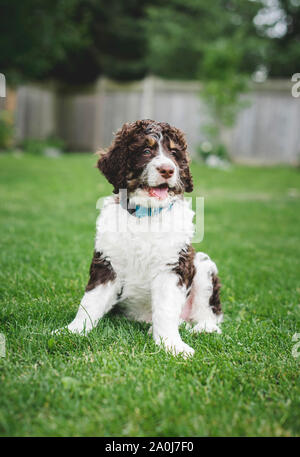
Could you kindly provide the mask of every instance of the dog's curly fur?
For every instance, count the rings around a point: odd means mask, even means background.
[[[121,129],[116,133],[114,141],[108,150],[99,152],[100,156],[97,165],[99,169],[114,187],[114,193],[118,194],[119,189],[126,189],[133,191],[138,185],[138,178],[142,173],[147,162],[151,158],[141,160],[137,153],[148,145],[151,138],[150,134],[160,134],[164,137],[172,141],[178,148],[180,155],[178,162],[180,169],[180,176],[185,192],[193,192],[193,182],[189,167],[189,158],[187,150],[187,144],[183,132],[175,127],[171,127],[168,123],[159,123],[148,119],[138,121],[131,123],[125,123]]]

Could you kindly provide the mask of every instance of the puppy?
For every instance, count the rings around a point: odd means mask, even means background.
[[[191,323],[191,332],[221,332],[218,325],[223,318],[219,295],[220,286],[215,263],[205,253],[196,253],[191,243],[194,232],[193,219],[194,213],[183,196],[184,192],[192,192],[193,186],[185,137],[180,130],[165,123],[148,120],[142,120],[132,123],[127,123],[118,131],[112,144],[107,152],[101,154],[97,166],[113,187],[113,195],[104,199],[103,207],[96,224],[95,246],[88,283],[75,318],[67,327],[70,332],[85,334],[95,327],[104,314],[115,308],[131,319],[152,323],[151,329],[155,343],[176,355],[191,356],[195,351],[182,341],[179,331],[179,324],[184,321]]]

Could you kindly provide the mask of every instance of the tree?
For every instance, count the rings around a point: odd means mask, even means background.
[[[207,105],[211,120],[203,128],[206,138],[211,143],[213,152],[222,155],[226,155],[226,149],[222,142],[222,132],[224,128],[233,124],[238,112],[245,104],[241,101],[241,94],[247,90],[250,76],[255,70],[263,57],[265,39],[257,35],[254,19],[261,7],[261,2],[233,1],[216,0],[213,7],[205,0],[186,0],[183,7],[182,1],[174,0],[164,6],[149,9],[148,31],[150,47],[149,58],[149,65],[157,74],[178,79],[199,79],[202,84],[201,97]]]
[[[227,156],[226,148],[222,141],[222,135],[224,128],[232,126],[238,113],[243,107],[247,106],[247,102],[240,97],[249,90],[249,75],[241,70],[243,57],[242,50],[234,41],[222,39],[209,45],[203,57],[202,68],[202,89],[200,95],[206,104],[210,115],[210,121],[204,125],[202,129],[211,144],[211,152],[220,156]],[[203,152],[200,146],[200,153],[205,156]]]
[[[290,77],[292,73],[299,71],[297,67],[300,56],[300,0],[214,0],[212,4],[206,0],[169,0],[165,2],[158,0],[44,0],[0,0],[0,71],[6,74],[9,83],[25,80],[46,80],[50,78],[72,84],[93,82],[102,74],[118,80],[140,79],[148,73],[168,78],[183,79],[200,79],[208,77],[208,56],[217,52],[218,56],[213,66],[209,64],[210,72],[219,73],[222,69],[221,62],[229,58],[230,63],[229,49],[241,56],[234,61],[235,72],[249,75],[263,65],[272,77]],[[209,77],[215,79],[215,75]]]
[[[259,13],[256,18],[256,23],[258,34],[264,38],[266,43],[266,50],[263,63],[270,77],[286,77],[290,79],[293,74],[299,72],[300,50],[300,0],[273,0],[273,2],[264,2],[265,6]]]
[[[0,0],[1,15],[0,20],[1,33],[0,50],[1,59],[0,63],[1,71],[5,73],[9,82],[16,81],[23,79],[34,80],[56,79],[71,84],[93,82],[101,73],[116,79],[138,79],[144,76],[147,71],[146,64],[146,38],[143,27],[146,6],[150,3],[155,4],[154,0],[110,0],[109,4],[104,0],[25,0],[21,2],[17,0]]]
[[[83,47],[82,30],[74,22],[74,9],[78,0],[25,0],[21,2],[17,0],[0,0],[0,28],[1,32],[0,49],[0,64],[1,72],[5,74],[9,85],[25,79],[33,80],[46,78],[56,63],[67,58],[70,49]]]
[[[205,69],[203,63],[213,48],[219,48],[218,54],[221,58],[222,42],[229,43],[234,55],[236,46],[240,59],[234,59],[235,70],[250,73],[254,71],[263,58],[264,38],[259,37],[253,20],[262,6],[261,2],[257,1],[234,0],[236,1],[218,0],[214,1],[213,6],[205,0],[173,0],[158,6],[153,6],[148,9],[148,15],[145,25],[149,44],[148,59],[148,67],[152,72],[161,76],[182,79],[200,79],[207,74],[207,65]],[[214,71],[211,66],[209,70],[214,72],[214,76],[222,70],[222,60],[216,61]],[[228,53],[228,46],[223,46],[225,52],[224,59],[231,58]]]

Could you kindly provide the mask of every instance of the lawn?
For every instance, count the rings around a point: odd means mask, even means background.
[[[186,329],[182,329],[183,340],[196,349],[194,359],[186,360],[159,351],[147,333],[147,325],[131,322],[117,316],[106,316],[87,337],[65,334],[52,337],[50,331],[67,323],[73,319],[86,284],[93,247],[97,198],[110,193],[111,188],[94,168],[95,158],[92,154],[68,155],[58,159],[2,154],[0,158],[1,226],[0,271],[0,330],[6,338],[6,356],[0,359],[0,436],[296,436],[300,435],[300,413],[299,358],[293,356],[293,335],[300,332],[300,248],[299,237],[300,215],[300,171],[286,167],[260,168],[236,166],[226,171],[209,169],[194,164],[195,196],[205,196],[205,237],[202,243],[195,245],[196,249],[207,252],[217,263],[223,285],[222,298],[225,314],[221,335],[213,334],[190,335]]]

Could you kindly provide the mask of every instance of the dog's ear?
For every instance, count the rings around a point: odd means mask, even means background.
[[[185,135],[182,130],[175,127],[171,127],[168,123],[161,123],[163,132],[167,134],[171,142],[173,141],[179,145],[184,155],[184,158],[180,164],[179,162],[180,170],[180,175],[181,181],[184,187],[185,192],[193,192],[193,181],[192,176],[190,170],[190,159],[189,154],[187,150],[187,145]]]
[[[113,193],[118,193],[120,189],[125,189],[127,185],[127,179],[126,181],[127,173],[128,144],[128,136],[129,124],[124,124],[122,128],[117,132],[114,141],[106,152],[100,152],[100,157],[97,163],[97,167],[114,187]]]
[[[180,172],[181,180],[184,186],[184,191],[189,193],[193,191],[193,181],[190,169],[190,156],[187,150],[187,145],[185,135],[180,129],[175,129],[175,134],[177,142],[180,144],[184,152],[185,156],[184,160],[181,166]]]
[[[148,126],[154,122],[148,119],[146,120],[140,120],[130,123],[125,123],[120,130],[116,133],[114,141],[106,152],[99,152],[100,157],[97,163],[97,166],[110,183],[114,186],[114,193],[118,193],[119,189],[123,189],[127,188],[127,178],[129,170],[128,167],[128,158],[131,151],[134,140],[140,135],[144,133]]]
[[[193,181],[192,176],[190,170],[189,164],[190,160],[189,161],[188,153],[186,153],[187,157],[187,161],[186,166],[183,167],[181,173],[181,179],[184,186],[185,193],[186,192],[192,192],[193,190]]]

